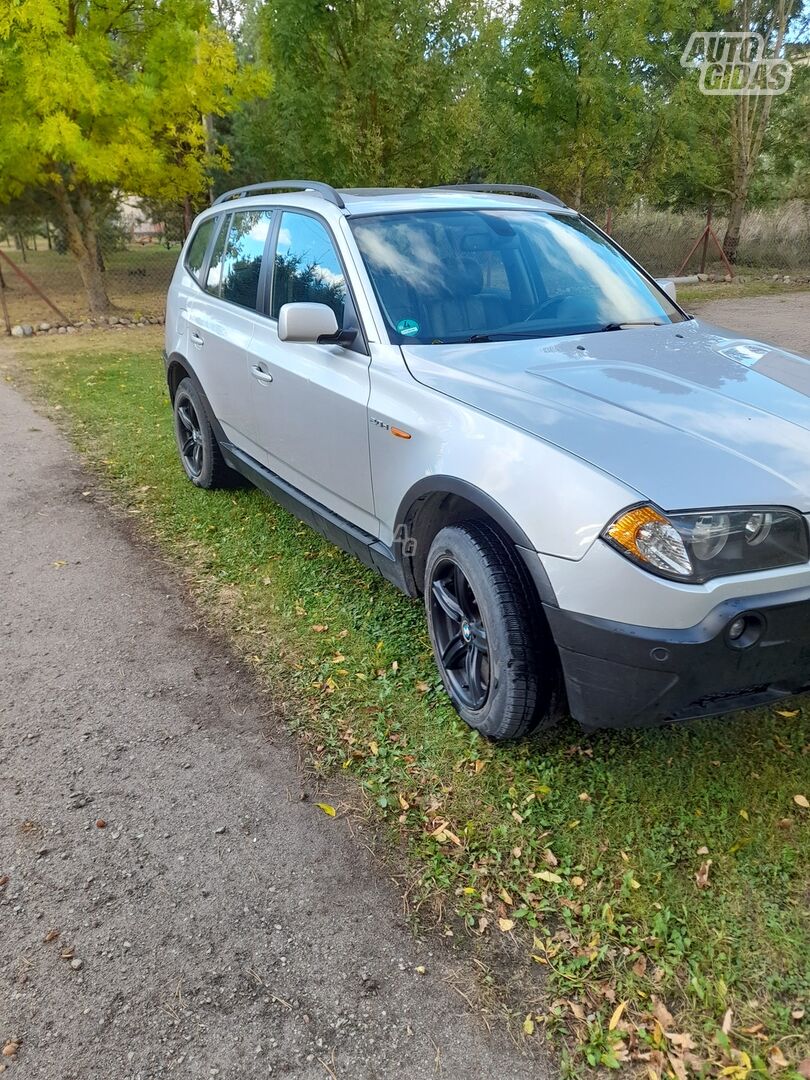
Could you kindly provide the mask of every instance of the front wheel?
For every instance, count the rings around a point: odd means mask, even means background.
[[[458,713],[470,726],[492,739],[518,738],[551,721],[552,705],[558,681],[558,661],[554,645],[537,609],[526,570],[513,546],[489,525],[478,521],[445,527],[435,537],[428,555],[425,576],[425,599],[430,637],[442,681]]]

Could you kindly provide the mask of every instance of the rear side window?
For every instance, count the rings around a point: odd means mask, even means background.
[[[226,239],[228,231],[228,223],[231,215],[226,215],[217,219],[218,231],[211,256],[204,286],[207,292],[219,297],[222,274]]]
[[[320,221],[307,215],[285,212],[281,219],[275,255],[271,314],[276,319],[282,304],[296,302],[313,302],[325,304],[334,310],[339,325],[343,325],[344,309],[346,301],[346,286],[342,267],[328,230]]]
[[[208,246],[215,223],[220,219],[208,218],[200,224],[188,248],[185,263],[187,269],[200,284],[201,273]]]
[[[257,293],[265,246],[270,228],[272,214],[270,210],[247,210],[234,213],[228,233],[223,255],[220,286],[220,298],[244,307],[255,309],[257,305]]]

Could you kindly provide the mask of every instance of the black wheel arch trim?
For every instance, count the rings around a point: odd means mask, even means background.
[[[542,603],[557,607],[557,599],[540,557],[526,533],[510,514],[491,496],[481,489],[466,481],[450,475],[434,474],[422,478],[411,486],[401,501],[396,515],[395,536],[407,536],[410,523],[418,504],[431,495],[456,495],[470,502],[487,515],[513,543],[526,566]],[[410,556],[404,553],[402,545],[397,546],[402,563],[410,563]],[[408,591],[415,591],[411,569],[406,567],[405,577],[412,584]]]

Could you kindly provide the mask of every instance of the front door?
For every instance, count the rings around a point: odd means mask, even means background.
[[[261,372],[267,377],[254,396],[259,434],[271,470],[312,498],[373,535],[379,534],[372,498],[367,405],[369,396],[369,358],[359,338],[353,347],[285,342],[279,340],[277,329],[278,314],[282,304],[301,301],[326,303],[335,311],[339,327],[358,326],[347,288],[344,271],[330,232],[322,220],[304,212],[284,211],[280,220],[274,254],[269,318],[257,319],[248,364],[255,377]]]

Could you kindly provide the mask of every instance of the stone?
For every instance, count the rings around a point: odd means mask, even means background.
[[[66,333],[72,334],[73,333],[77,333],[78,331],[77,327],[70,325],[65,328]]]
[[[16,325],[12,327],[11,333],[13,337],[24,337],[24,331],[22,325]]]
[[[38,328],[39,332],[48,332],[51,328],[51,324],[45,321],[39,323]]]
[[[33,326],[29,324],[22,324],[22,331],[24,336],[33,336],[34,332]]]
[[[58,334],[64,334],[67,332],[65,326],[59,326],[58,329]]]

